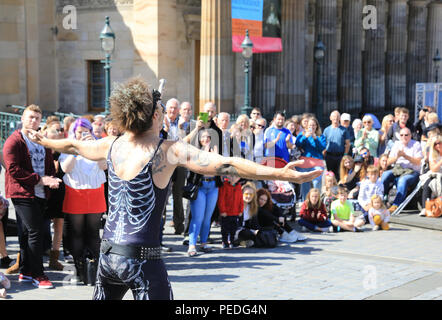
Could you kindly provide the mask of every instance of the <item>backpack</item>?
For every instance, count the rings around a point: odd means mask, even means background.
[[[273,228],[262,228],[264,229],[260,229],[256,236],[255,246],[257,247],[264,248],[273,248],[277,246],[277,231]]]

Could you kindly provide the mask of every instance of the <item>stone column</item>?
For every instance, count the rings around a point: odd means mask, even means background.
[[[435,78],[434,66],[433,59],[435,55],[437,49],[439,49],[439,53],[442,55],[442,0],[434,0],[429,4],[428,9],[427,43],[427,82],[434,82]],[[441,74],[442,70],[439,70],[439,79],[442,79]],[[442,80],[439,80],[440,83]]]
[[[408,36],[407,32],[408,16],[408,11],[407,0],[389,0],[389,21],[387,49],[386,74],[386,107],[389,109],[400,106],[406,106],[406,63],[407,41]]]
[[[291,1],[293,0],[282,0],[282,37],[283,49],[280,62],[278,76],[278,83],[276,95],[276,103],[277,109],[286,110],[288,114],[299,114],[306,111],[305,102],[305,58],[306,8],[307,4],[305,0]]]
[[[408,34],[407,61],[406,65],[407,67],[407,86],[406,103],[408,108],[414,108],[416,91],[416,83],[426,81],[427,70],[426,68],[427,64],[426,55],[426,38],[427,16],[428,12],[427,8],[428,0],[413,0],[409,2],[409,11]]]
[[[219,0],[202,0],[201,11],[201,51],[200,74],[200,109],[207,101],[212,101],[217,105],[218,111],[222,111],[234,113],[234,97],[235,93],[234,88],[234,55],[232,52],[232,35],[231,12],[231,1]]]
[[[176,23],[169,22],[176,20],[176,0],[154,0],[150,1],[134,0],[133,10],[134,14],[132,30],[132,34],[134,47],[133,75],[140,75],[154,88],[158,88],[159,80],[163,78],[167,80],[165,95],[166,99],[176,97],[177,93],[176,81],[173,80],[176,75],[176,68],[177,36]]]
[[[343,112],[355,113],[362,108],[362,20],[363,0],[343,0],[342,19],[342,35],[340,55],[339,76],[339,86],[340,110]]]
[[[323,120],[328,119],[329,115],[331,111],[338,108],[337,101],[337,85],[338,81],[337,72],[337,63],[338,59],[337,50],[337,0],[317,0],[316,5],[316,28],[315,45],[319,34],[325,46],[325,56],[324,58],[321,77],[323,102]],[[314,88],[313,99],[313,104],[315,104],[315,90]],[[316,65],[314,71],[316,75]],[[316,83],[317,79],[313,82]]]
[[[363,99],[364,111],[369,112],[384,111],[385,105],[385,70],[386,66],[385,61],[385,52],[386,32],[387,4],[386,0],[367,0],[367,5],[371,5],[375,7],[377,12],[377,22],[376,29],[370,29],[365,31],[365,52],[363,78]]]
[[[284,108],[291,114],[288,109],[288,106],[284,105],[275,107],[275,100],[276,96],[278,75],[280,72],[280,59],[281,53],[276,52],[274,53],[262,53],[253,55],[253,70],[251,94],[252,107],[258,107],[262,110],[264,117],[273,117],[275,110],[284,110]]]

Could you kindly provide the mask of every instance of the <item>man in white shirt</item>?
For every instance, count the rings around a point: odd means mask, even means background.
[[[411,139],[411,132],[409,128],[405,127],[400,130],[400,140],[395,142],[388,157],[387,165],[395,165],[395,170],[389,170],[383,173],[381,180],[384,186],[384,190],[387,195],[392,185],[396,185],[397,189],[397,195],[392,205],[389,209],[390,213],[394,212],[398,206],[400,204],[406,199],[408,188],[415,186],[418,181],[421,163],[423,156],[420,144],[419,142]]]

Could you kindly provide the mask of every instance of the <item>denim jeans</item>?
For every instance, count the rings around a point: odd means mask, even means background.
[[[301,217],[298,221],[298,224],[302,226],[303,226],[312,231],[315,231],[315,227],[323,228],[327,228],[331,226],[332,224],[330,220],[328,218],[326,221],[315,224],[306,220],[302,218]]]
[[[318,188],[321,192],[322,180],[322,175],[321,175],[310,182],[306,182],[301,184],[301,188],[300,192],[302,197],[302,200],[305,201],[308,193],[311,188]],[[296,170],[300,172],[310,172],[316,170],[323,170],[324,168],[319,166],[318,167],[308,168],[302,168],[296,167]]]
[[[216,186],[215,181],[203,181],[201,186],[199,187],[197,199],[192,201],[191,202],[191,212],[192,218],[189,227],[189,245],[196,245],[198,237],[200,235],[200,242],[206,244],[210,229],[211,217],[214,211],[217,202],[218,196],[218,189]]]
[[[399,177],[394,176],[392,169],[384,172],[381,178],[381,180],[384,186],[384,190],[387,195],[390,188],[391,183],[392,184],[396,185],[397,193],[393,205],[398,206],[404,201],[407,196],[407,191],[411,186],[415,186],[419,179],[419,173],[415,171],[411,174],[404,175]]]

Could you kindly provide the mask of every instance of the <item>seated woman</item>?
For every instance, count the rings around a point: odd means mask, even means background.
[[[290,226],[282,215],[278,207],[272,203],[271,196],[270,192],[265,189],[259,189],[257,192],[258,203],[259,207],[258,212],[258,222],[260,226],[264,228],[269,227],[274,227],[280,236],[280,241],[285,242],[295,242],[298,240],[302,241],[306,239],[303,235],[299,234]]]
[[[431,200],[436,198],[442,195],[442,191],[441,186],[440,179],[436,179],[442,174],[442,136],[438,136],[430,140],[429,162],[429,166],[430,170],[427,174],[421,176],[421,181],[423,181],[422,194],[422,206],[423,208],[420,214],[421,216],[425,216],[425,205],[427,200]]]
[[[388,154],[383,154],[379,157],[378,166],[379,170],[379,174],[381,177],[384,172],[389,170],[392,169],[391,166],[388,165]]]
[[[354,160],[351,156],[346,155],[342,158],[340,166],[340,180],[338,183],[339,185],[343,185],[349,190],[348,197],[350,199],[356,199],[358,190],[358,183],[360,180],[361,170],[363,166],[363,160],[361,156],[356,156]]]
[[[239,228],[237,235],[236,242],[240,245],[246,247],[252,247],[255,243],[258,232],[260,228],[258,217],[258,203],[256,189],[254,182],[248,182],[243,185],[242,190],[243,194],[244,208],[242,215],[240,215]]]
[[[332,226],[331,222],[328,218],[327,210],[323,202],[320,201],[320,194],[319,189],[313,187],[308,193],[306,199],[302,205],[300,213],[300,219],[298,220],[298,224],[312,231],[324,232],[328,232],[330,226]]]

